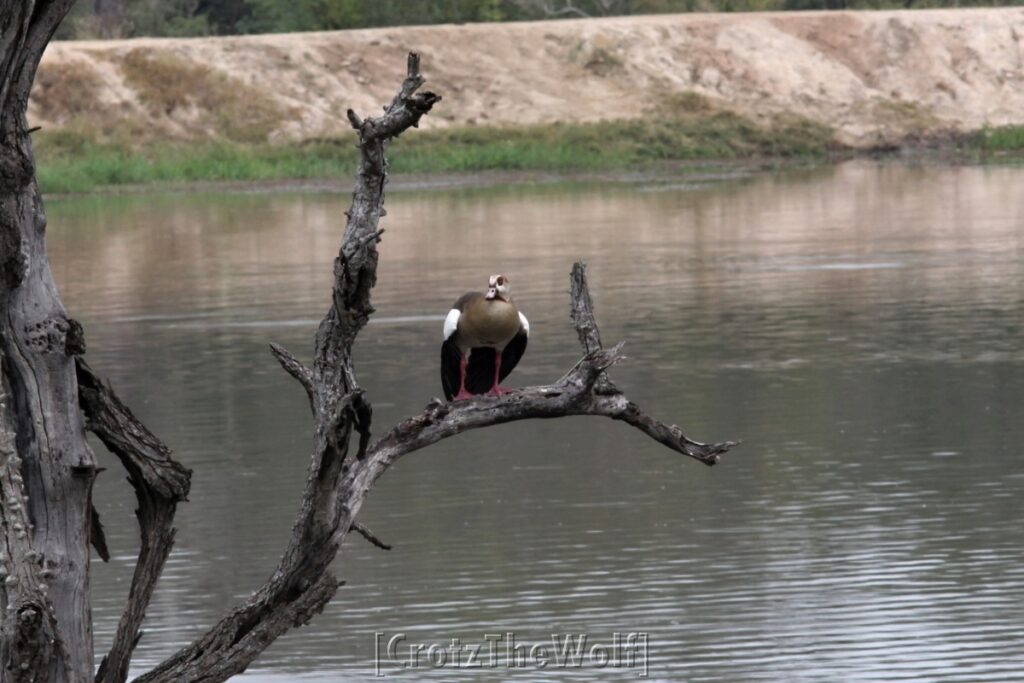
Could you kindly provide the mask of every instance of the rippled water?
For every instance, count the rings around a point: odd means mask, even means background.
[[[407,634],[407,643],[485,643],[485,634],[513,632],[519,643],[547,642],[552,634],[588,633],[592,643],[611,643],[615,633],[647,632],[651,681],[1024,681],[1024,423],[1021,406],[1024,389],[1024,169],[857,165],[731,178],[392,192],[375,301],[379,314],[359,340],[359,374],[374,401],[377,431],[440,395],[437,365],[440,319],[454,297],[504,271],[532,325],[531,346],[510,384],[554,381],[579,353],[567,316],[567,274],[574,258],[587,259],[604,339],[626,339],[629,361],[614,369],[615,380],[641,405],[700,440],[744,438],[744,444],[714,469],[681,459],[620,423],[586,418],[512,424],[458,437],[406,458],[378,483],[361,519],[396,548],[388,554],[352,537],[336,569],[348,583],[323,615],[277,642],[247,675],[252,680],[360,681],[374,675],[374,632]],[[194,472],[192,501],[180,508],[178,544],[155,596],[135,664],[139,673],[187,642],[268,576],[288,535],[302,485],[310,440],[306,400],[266,351],[272,340],[308,357],[315,323],[327,306],[330,268],[348,196],[328,193],[230,194],[207,193],[51,200],[50,251],[65,302],[87,328],[90,361]],[[96,446],[107,470],[95,489],[114,560],[93,567],[97,649],[107,648],[124,599],[137,546],[132,496],[115,461]],[[407,680],[636,680],[637,668],[425,670],[400,673],[389,662],[383,672]]]

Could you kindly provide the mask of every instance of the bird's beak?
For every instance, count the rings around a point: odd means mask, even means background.
[[[494,300],[497,296],[497,288],[490,288],[484,298],[488,300]]]

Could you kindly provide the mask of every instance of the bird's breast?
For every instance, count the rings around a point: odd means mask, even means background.
[[[482,299],[467,309],[460,318],[458,329],[463,345],[470,348],[484,346],[502,349],[519,331],[521,324],[516,307],[509,302],[498,300],[490,300]]]

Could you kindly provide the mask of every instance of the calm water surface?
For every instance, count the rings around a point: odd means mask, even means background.
[[[360,681],[373,675],[374,632],[405,633],[410,643],[484,642],[484,634],[513,632],[520,643],[548,642],[552,633],[588,633],[592,642],[610,643],[614,633],[648,632],[651,681],[1024,681],[1024,344],[1024,168],[934,168],[860,163],[825,169],[719,179],[395,192],[389,197],[374,321],[359,339],[358,371],[374,402],[377,432],[440,394],[437,365],[441,318],[455,296],[504,271],[532,325],[531,346],[510,384],[552,382],[578,358],[567,314],[567,274],[574,258],[587,259],[604,339],[626,339],[629,361],[614,369],[615,380],[641,405],[700,440],[742,438],[745,444],[713,469],[682,459],[622,424],[595,418],[511,424],[458,437],[406,458],[378,483],[361,519],[396,548],[387,554],[351,537],[336,570],[348,583],[321,617],[278,641],[246,676],[252,681]],[[189,641],[268,577],[288,536],[302,486],[310,442],[308,409],[301,391],[266,352],[273,340],[308,358],[314,326],[328,304],[329,274],[349,197],[333,193],[227,194],[210,193],[67,199],[48,202],[52,260],[68,309],[87,326],[90,361],[194,472],[192,501],[180,508],[178,542],[154,599],[135,663],[139,673]],[[96,446],[106,471],[95,490],[114,558],[93,568],[97,648],[106,652],[127,591],[137,546],[133,497],[115,460]],[[388,670],[402,680],[635,680],[635,670]]]

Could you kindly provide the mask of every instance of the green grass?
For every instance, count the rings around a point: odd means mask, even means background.
[[[180,144],[159,144],[138,148],[119,142],[78,141],[70,148],[43,137],[38,146],[38,178],[43,192],[62,193],[88,192],[121,185],[207,181],[248,181],[319,178],[352,173],[356,160],[355,149],[348,150],[336,145],[296,146],[248,145],[230,142],[219,142]]]
[[[983,152],[1024,152],[1024,126],[1011,125],[994,128],[986,128],[979,132],[975,138],[974,145]]]
[[[469,127],[430,131],[410,130],[389,148],[392,170],[400,173],[465,172],[492,170],[577,172],[619,170],[648,166],[661,161],[795,157],[824,157],[837,146],[829,129],[803,120],[786,120],[763,126],[735,114],[711,110],[702,99],[687,95],[670,102],[657,113],[639,120],[509,127]],[[108,139],[86,132],[43,132],[37,135],[38,176],[44,193],[87,192],[120,185],[204,181],[263,181],[342,177],[353,173],[357,157],[354,137],[292,144],[247,143],[230,141],[136,144],[127,139]]]
[[[483,127],[444,130],[409,135],[394,146],[394,170],[412,172],[498,170],[548,170],[585,171],[629,168],[664,160],[738,159],[756,157],[825,156],[834,145],[831,131],[807,122],[785,122],[769,128],[759,126],[734,114],[715,112],[699,117],[650,117],[639,120],[529,126],[511,128]]]

